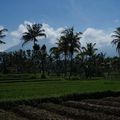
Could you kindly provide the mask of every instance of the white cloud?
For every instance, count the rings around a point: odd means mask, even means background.
[[[55,44],[56,40],[60,35],[60,32],[64,29],[62,28],[54,29],[54,28],[47,24],[43,23],[43,29],[44,29],[47,36],[47,40],[48,39],[50,43]],[[11,32],[11,36],[17,39],[20,39],[22,35],[22,33],[26,32],[27,31],[26,26],[26,24],[28,24],[32,25],[32,23],[28,21],[25,21],[24,24],[20,24],[18,28],[18,30]]]
[[[91,43],[96,43],[96,47],[100,50],[103,51],[109,55],[112,55],[113,54],[113,50],[114,52],[116,51],[114,50],[113,49],[111,44],[112,38],[111,39],[112,32],[107,30],[98,29],[92,28],[88,28],[83,32],[82,39],[80,40],[83,47],[84,45],[85,47],[86,43],[93,42]],[[43,29],[45,29],[45,32],[47,36],[46,41],[45,40],[46,45],[54,44],[53,45],[56,43],[56,39],[59,38],[61,32],[64,28],[61,27],[61,28],[54,29],[54,28],[47,24],[43,23]],[[20,39],[22,35],[22,33],[27,31],[25,25],[28,24],[32,24],[31,22],[27,21],[26,21],[22,24],[20,24],[17,30],[12,32],[9,34],[9,38],[11,38],[11,43],[10,40],[6,46],[6,48],[8,48],[12,46],[13,44],[13,46],[20,43]],[[4,46],[3,50],[5,48]],[[111,49],[111,53],[110,51]],[[44,43],[44,40],[43,41]]]
[[[110,32],[103,30],[96,29],[92,28],[87,28],[83,33],[82,40],[81,38],[81,43],[84,45],[89,42],[97,43],[97,47],[102,47],[102,45],[108,45],[110,44],[112,40],[111,36],[111,32]],[[56,39],[59,38],[61,31],[65,28],[60,27],[62,28],[55,29],[49,25],[44,23],[43,24],[43,29],[45,29],[45,32],[47,36],[47,41],[48,39],[50,43],[54,44],[56,43]],[[20,39],[22,35],[22,33],[26,32],[27,30],[25,25],[28,24],[30,24],[31,26],[32,23],[28,21],[25,21],[24,24],[20,24],[17,30],[12,32],[11,31],[11,36],[15,39]]]
[[[18,28],[18,30],[14,31],[13,31],[10,33],[12,37],[14,37],[18,39],[20,39],[23,33],[27,31],[26,27],[24,26],[27,24],[33,24],[31,22],[25,21],[24,24],[20,24]]]
[[[59,38],[61,31],[63,31],[64,28],[60,27],[62,28],[55,29],[50,26],[49,25],[44,23],[43,25],[43,29],[45,29],[45,32],[47,36],[47,39],[50,40],[50,43],[55,44],[57,38]]]
[[[91,28],[87,28],[83,33],[83,38],[82,36],[81,43],[83,47],[84,45],[85,47],[86,43],[91,43],[89,42],[96,43],[96,47],[98,48],[98,52],[102,52],[106,53],[107,56],[112,56],[117,55],[115,48],[115,46],[113,47],[111,43],[112,39],[111,34],[112,36],[112,32],[107,30],[103,30]]]
[[[83,43],[85,45],[87,43],[91,43],[89,42],[96,43],[97,47],[100,48],[105,45],[108,46],[111,44],[112,38],[111,37],[112,33],[104,30],[102,30],[91,28],[87,28],[83,33],[83,38],[82,36],[81,43]]]

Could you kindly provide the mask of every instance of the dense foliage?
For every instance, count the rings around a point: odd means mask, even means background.
[[[26,50],[28,51],[21,50],[7,53],[3,52],[0,53],[0,72],[3,73],[41,73],[41,78],[46,78],[46,73],[49,77],[50,74],[59,76],[61,75],[64,77],[69,77],[69,79],[73,76],[77,76],[89,78],[94,77],[104,76],[108,75],[108,76],[112,73],[119,74],[120,72],[120,67],[119,69],[120,63],[120,58],[116,56],[117,57],[108,57],[103,53],[98,53],[98,49],[96,47],[96,43],[86,43],[86,46],[82,46],[80,40],[82,36],[82,32],[75,32],[74,28],[73,27],[64,29],[61,33],[61,36],[59,37],[55,47],[54,47],[49,50],[48,51],[46,45],[44,45],[40,46],[40,45],[36,43],[40,37],[46,37],[45,31],[46,30],[42,29],[42,24],[34,24],[32,25],[26,25],[27,31],[23,33],[22,40],[24,40],[23,45],[28,42],[33,41],[33,50]],[[112,42],[113,44],[117,45],[117,50],[119,54],[119,51],[120,31],[118,27],[117,29],[113,35],[114,38]],[[0,32],[0,38],[6,37],[4,36],[6,35],[2,33],[8,30],[6,29],[1,29]],[[5,43],[2,41],[1,39],[1,43]]]

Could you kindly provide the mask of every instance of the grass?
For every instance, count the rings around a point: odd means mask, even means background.
[[[0,83],[0,101],[18,100],[26,99],[39,98],[46,97],[57,96],[69,94],[76,93],[94,92],[103,91],[111,90],[114,91],[120,91],[120,81],[116,80],[102,80],[104,79],[96,80],[62,80],[54,79],[54,80],[50,78],[51,79],[46,80],[34,79],[30,79],[30,80],[26,78],[26,79],[18,82],[14,80],[14,82],[8,82],[7,81],[9,81],[7,77],[7,79],[6,81],[7,82],[2,82],[4,81],[3,79]],[[27,82],[22,82],[25,81]]]

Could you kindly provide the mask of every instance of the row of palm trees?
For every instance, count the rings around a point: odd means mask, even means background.
[[[103,53],[98,54],[96,53],[97,49],[98,48],[95,48],[96,43],[86,43],[88,44],[84,47],[81,46],[80,40],[82,36],[82,32],[75,32],[74,28],[72,27],[64,29],[61,33],[61,35],[57,40],[56,47],[51,48],[49,52],[50,52],[49,58],[55,59],[56,63],[58,66],[61,61],[64,62],[64,77],[66,77],[69,72],[69,78],[71,77],[74,70],[73,62],[75,66],[75,59],[79,58],[80,61],[81,59],[81,64],[83,64],[83,66],[82,66],[85,71],[87,71],[86,74],[90,74],[85,76],[91,76],[89,75],[93,73],[89,72],[92,71],[94,65],[95,67],[95,64],[97,68],[98,61],[100,61],[101,59],[101,65],[105,56]],[[24,45],[28,42],[32,41],[33,43],[33,48],[35,56],[34,57],[34,61],[40,57],[37,56],[41,55],[40,56],[42,55],[41,60],[43,75],[44,77],[45,75],[45,64],[46,58],[48,59],[46,50],[46,46],[44,45],[40,48],[39,44],[37,44],[37,42],[40,38],[41,37],[46,37],[45,31],[42,27],[42,24],[33,24],[31,25],[27,24],[26,26],[27,30],[28,31],[24,32],[21,39],[23,40],[23,45]],[[118,52],[120,56],[120,28],[117,28],[113,35],[112,34],[113,39],[112,44],[116,45],[117,52]],[[8,29],[1,29],[0,32],[0,38],[6,37],[5,36],[4,32],[8,31],[6,30]],[[4,43],[4,44],[6,43],[1,40],[0,39],[0,43]],[[68,66],[70,69],[68,73]],[[69,62],[69,66],[68,64]],[[99,57],[99,60],[98,59]]]

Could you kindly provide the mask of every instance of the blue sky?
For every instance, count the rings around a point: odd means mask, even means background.
[[[48,25],[49,29],[51,30],[51,29],[53,30],[52,32],[56,32],[59,28],[62,28],[66,26],[74,26],[76,31],[81,31],[87,34],[87,37],[85,36],[85,38],[82,40],[83,42],[85,41],[86,42],[89,41],[88,39],[88,34],[91,38],[91,42],[97,42],[97,36],[94,35],[94,32],[98,35],[98,44],[100,43],[100,39],[103,39],[101,40],[102,42],[103,47],[100,47],[100,49],[106,50],[105,51],[107,54],[112,55],[112,54],[115,54],[114,48],[112,48],[109,44],[107,49],[106,49],[105,44],[107,41],[110,42],[110,40],[105,41],[105,43],[104,43],[104,39],[109,39],[109,37],[107,37],[111,35],[112,31],[114,31],[116,27],[119,27],[120,26],[120,12],[119,12],[120,0],[2,0],[0,1],[0,25],[5,27],[9,30],[8,37],[6,38],[6,41],[8,44],[10,44],[10,38],[13,43],[13,46],[15,42],[15,45],[18,44],[19,42],[18,38],[12,34],[12,32],[19,32],[21,28],[20,28],[20,25],[24,25],[27,20],[28,22],[44,23]],[[6,49],[12,46],[12,45],[5,45],[5,46],[1,47],[2,50]],[[113,50],[112,53],[109,53],[109,49]],[[100,38],[100,35],[105,35],[102,38]],[[93,36],[90,35],[90,33],[92,32]],[[92,39],[96,39],[96,40],[94,40],[92,41]],[[87,38],[87,39],[84,39]],[[16,41],[15,40],[16,39]]]

